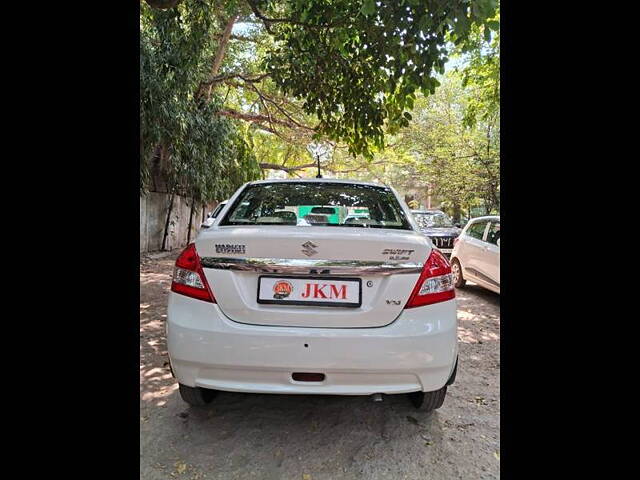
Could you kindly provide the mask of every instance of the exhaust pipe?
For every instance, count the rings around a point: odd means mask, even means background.
[[[380,393],[376,393],[372,395],[372,400],[375,402],[382,402],[383,400],[382,394]]]

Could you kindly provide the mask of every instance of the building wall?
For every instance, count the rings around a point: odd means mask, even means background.
[[[166,193],[150,192],[144,196],[140,196],[140,252],[157,251],[161,249],[164,230],[170,199],[170,195]],[[170,249],[183,248],[187,243],[187,234],[191,204],[191,201],[183,197],[175,196],[170,222],[166,248]],[[199,230],[203,214],[202,207],[195,209],[192,224],[191,241],[195,238]],[[210,212],[215,207],[215,203],[205,209]]]

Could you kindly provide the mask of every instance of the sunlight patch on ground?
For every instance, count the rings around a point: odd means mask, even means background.
[[[499,335],[492,332],[487,332],[489,333],[484,333],[482,334],[482,338],[483,340],[492,341],[497,341],[501,338],[500,337]]]
[[[141,327],[141,331],[145,332],[149,330],[159,330],[163,328],[164,328],[164,322],[159,320],[152,320],[147,322]]]
[[[140,285],[146,285],[156,283],[162,284],[170,282],[173,276],[168,274],[154,273],[144,273],[140,275]]]
[[[166,397],[172,394],[178,387],[173,378],[171,373],[162,368],[154,368],[144,371],[141,366],[141,400],[147,402],[157,402],[156,405],[161,407],[166,401]]]
[[[469,343],[467,344],[477,343],[478,341],[477,337],[474,335],[472,331],[463,327],[459,326],[458,329],[458,341],[462,343]]]
[[[461,326],[458,326],[458,340],[462,343],[473,344],[486,341],[500,341],[500,335],[492,332],[483,332],[478,335],[471,330]]]
[[[477,316],[470,312],[462,310],[458,310],[458,319],[464,321],[473,320]]]

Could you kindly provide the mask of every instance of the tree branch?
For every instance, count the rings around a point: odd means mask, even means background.
[[[260,168],[263,169],[280,170],[285,172],[290,173],[300,170],[317,166],[316,161],[311,163],[289,167],[283,165],[279,165],[270,163],[259,163]]]
[[[219,45],[214,58],[210,73],[211,77],[215,77],[217,75],[227,50],[228,43],[234,23],[235,23],[239,15],[233,15],[227,22],[224,30],[220,39]],[[213,86],[213,82],[209,86],[207,93],[207,99],[210,98]]]
[[[247,85],[254,91],[255,91],[264,107],[271,121],[272,116],[266,104],[267,101],[274,106],[279,112],[285,116],[290,123],[301,129],[305,129],[314,132],[316,131],[316,127],[312,127],[302,124],[297,121],[279,104],[272,98],[269,97],[262,92],[253,84]]]
[[[268,33],[273,34],[270,28],[271,24],[278,23],[287,23],[307,27],[307,28],[318,29],[330,28],[339,25],[339,23],[334,24],[318,25],[311,24],[299,21],[292,18],[269,18],[264,15],[260,12],[255,4],[255,0],[246,0],[251,9],[253,13],[258,19],[262,20]]]
[[[258,39],[245,36],[237,35],[233,35],[233,34],[228,38],[231,40],[243,41],[245,42],[258,43],[259,41]],[[214,36],[217,37],[222,37],[222,34],[218,34]]]
[[[227,110],[221,110],[217,112],[220,115],[232,118],[239,119],[253,123],[258,122],[269,122],[270,120],[269,116],[266,115],[245,113],[233,110]],[[274,124],[281,125],[290,128],[295,129],[296,125],[292,123],[282,120],[276,118],[272,118],[271,121]]]
[[[235,73],[231,73],[233,74],[228,74],[211,77],[208,81],[203,83],[203,85],[209,85],[226,82],[235,78],[239,78],[245,82],[250,83],[256,83],[261,81],[270,75],[269,73],[258,74],[254,76],[250,76],[243,74]]]

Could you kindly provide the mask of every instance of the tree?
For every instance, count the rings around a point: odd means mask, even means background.
[[[458,219],[462,213],[476,207],[482,207],[488,213],[499,209],[500,162],[499,141],[499,123],[494,126],[495,137],[487,148],[486,125],[480,121],[471,126],[464,122],[469,102],[475,101],[474,92],[463,86],[461,74],[450,72],[440,78],[441,85],[434,95],[417,97],[410,125],[389,138],[389,144],[383,152],[377,152],[371,161],[361,156],[355,159],[338,152],[328,168],[345,176],[377,181],[391,185],[405,192],[422,192],[422,197],[432,195],[440,201],[440,206]]]
[[[266,57],[265,66],[272,79],[282,91],[304,101],[303,110],[318,117],[319,122],[317,130],[333,141],[345,141],[351,154],[363,154],[370,158],[373,147],[383,149],[385,128],[393,131],[408,124],[417,92],[432,94],[438,85],[435,73],[443,73],[448,54],[448,40],[461,47],[465,44],[473,28],[483,24],[486,19],[494,15],[496,0],[413,0],[390,2],[347,0],[309,0],[268,1],[248,0],[255,16],[264,22],[265,28],[274,35],[275,47]]]
[[[400,130],[409,127],[416,102],[436,93],[448,57],[452,52],[474,44],[476,32],[497,26],[486,22],[495,15],[497,0],[400,0],[394,3],[366,0],[147,0],[141,9],[141,190],[153,180],[152,172],[158,170],[167,183],[167,191],[188,196],[195,202],[217,199],[236,188],[238,182],[259,177],[260,169],[280,169],[288,175],[298,175],[316,164],[304,147],[315,140],[330,145],[331,153],[322,167],[337,174],[358,173],[389,157],[401,177],[412,170],[415,155],[399,150],[384,153],[386,135],[401,135]]]
[[[226,100],[234,99],[231,89],[239,93],[233,106],[223,105],[218,114],[252,123],[257,129],[281,136],[287,141],[308,141],[310,137],[345,143],[349,153],[371,156],[374,148],[383,149],[384,133],[408,125],[417,92],[433,93],[438,85],[436,74],[443,71],[451,41],[456,45],[464,45],[473,27],[478,26],[495,13],[496,0],[406,0],[382,3],[371,0],[243,0],[220,2],[197,0],[185,0],[172,10],[207,9],[215,19],[212,37],[217,41],[215,52],[210,52],[211,67],[209,78],[202,81],[198,90],[198,97],[210,98],[219,87],[227,87]],[[249,35],[234,35],[232,30],[236,23],[253,26]],[[282,135],[282,129],[293,130],[292,134]]]
[[[215,53],[217,43],[213,35],[217,30],[216,11],[210,2],[189,1],[167,10],[155,10],[143,5],[141,11],[141,109],[141,191],[146,191],[152,179],[152,170],[158,170],[167,191],[170,195],[163,244],[164,249],[175,195],[179,194],[192,199],[192,213],[196,204],[207,203],[227,196],[245,181],[259,178],[260,171],[247,137],[246,128],[219,114],[223,100],[215,93],[205,100],[199,99],[197,95],[202,83],[211,72],[211,55]]]

